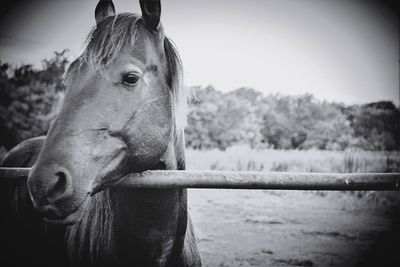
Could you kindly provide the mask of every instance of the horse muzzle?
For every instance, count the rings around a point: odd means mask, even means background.
[[[63,223],[64,224],[71,224],[77,222],[78,212],[82,205],[86,200],[89,194],[83,190],[79,190],[74,184],[71,173],[64,167],[56,164],[51,164],[47,166],[39,168],[34,167],[28,179],[28,189],[33,205],[47,221]]]
[[[121,168],[123,169],[126,151],[126,146],[122,141],[116,138],[108,138],[102,142],[93,142],[94,140],[76,143],[66,138],[59,143],[48,146],[50,149],[45,146],[41,153],[28,178],[28,190],[34,206],[48,222],[67,224],[72,224],[79,221],[88,201],[94,190],[99,191],[97,188],[102,187],[107,188],[103,184],[111,183],[109,179],[122,177]]]

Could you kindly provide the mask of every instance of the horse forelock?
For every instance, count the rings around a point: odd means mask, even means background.
[[[108,64],[120,54],[123,48],[129,45],[133,45],[136,39],[137,23],[140,18],[140,15],[129,13],[122,13],[115,16],[108,17],[100,23],[94,27],[87,37],[86,42],[86,47],[81,57],[81,62],[89,64],[93,68]]]

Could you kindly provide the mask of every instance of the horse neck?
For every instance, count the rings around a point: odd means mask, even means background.
[[[130,189],[118,188],[115,195],[116,199],[116,216],[114,222],[115,240],[120,254],[130,262],[140,262],[142,266],[163,266],[167,265],[176,266],[178,261],[181,257],[186,230],[187,220],[187,205],[186,190],[178,189]],[[165,154],[157,166],[164,169],[185,169],[183,132],[170,143]]]
[[[83,220],[78,224],[69,228],[68,234],[69,258],[75,260],[74,265],[85,265],[89,262],[113,263],[118,262],[122,264],[126,262],[140,264],[137,266],[179,266],[182,256],[187,223],[187,205],[186,190],[180,189],[130,189],[117,187],[112,189],[107,189],[95,195],[92,199]],[[170,143],[164,156],[158,166],[162,166],[166,169],[185,169],[183,132]]]

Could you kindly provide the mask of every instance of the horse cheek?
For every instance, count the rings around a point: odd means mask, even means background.
[[[168,109],[158,107],[153,109],[148,109],[146,112],[147,116],[136,122],[136,125],[132,128],[130,130],[129,136],[133,137],[130,142],[130,147],[129,151],[131,152],[130,158],[131,163],[135,166],[134,170],[141,169],[147,169],[152,167],[152,165],[157,164],[160,159],[165,152],[171,140],[171,135],[172,129],[170,121],[171,120],[170,113],[168,113]]]

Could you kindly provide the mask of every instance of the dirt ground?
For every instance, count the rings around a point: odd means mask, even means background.
[[[204,266],[369,266],[400,266],[400,230],[399,192],[375,192],[362,196],[354,192],[276,191],[248,190],[202,190],[189,190],[189,201],[190,213],[195,226],[199,246]]]

